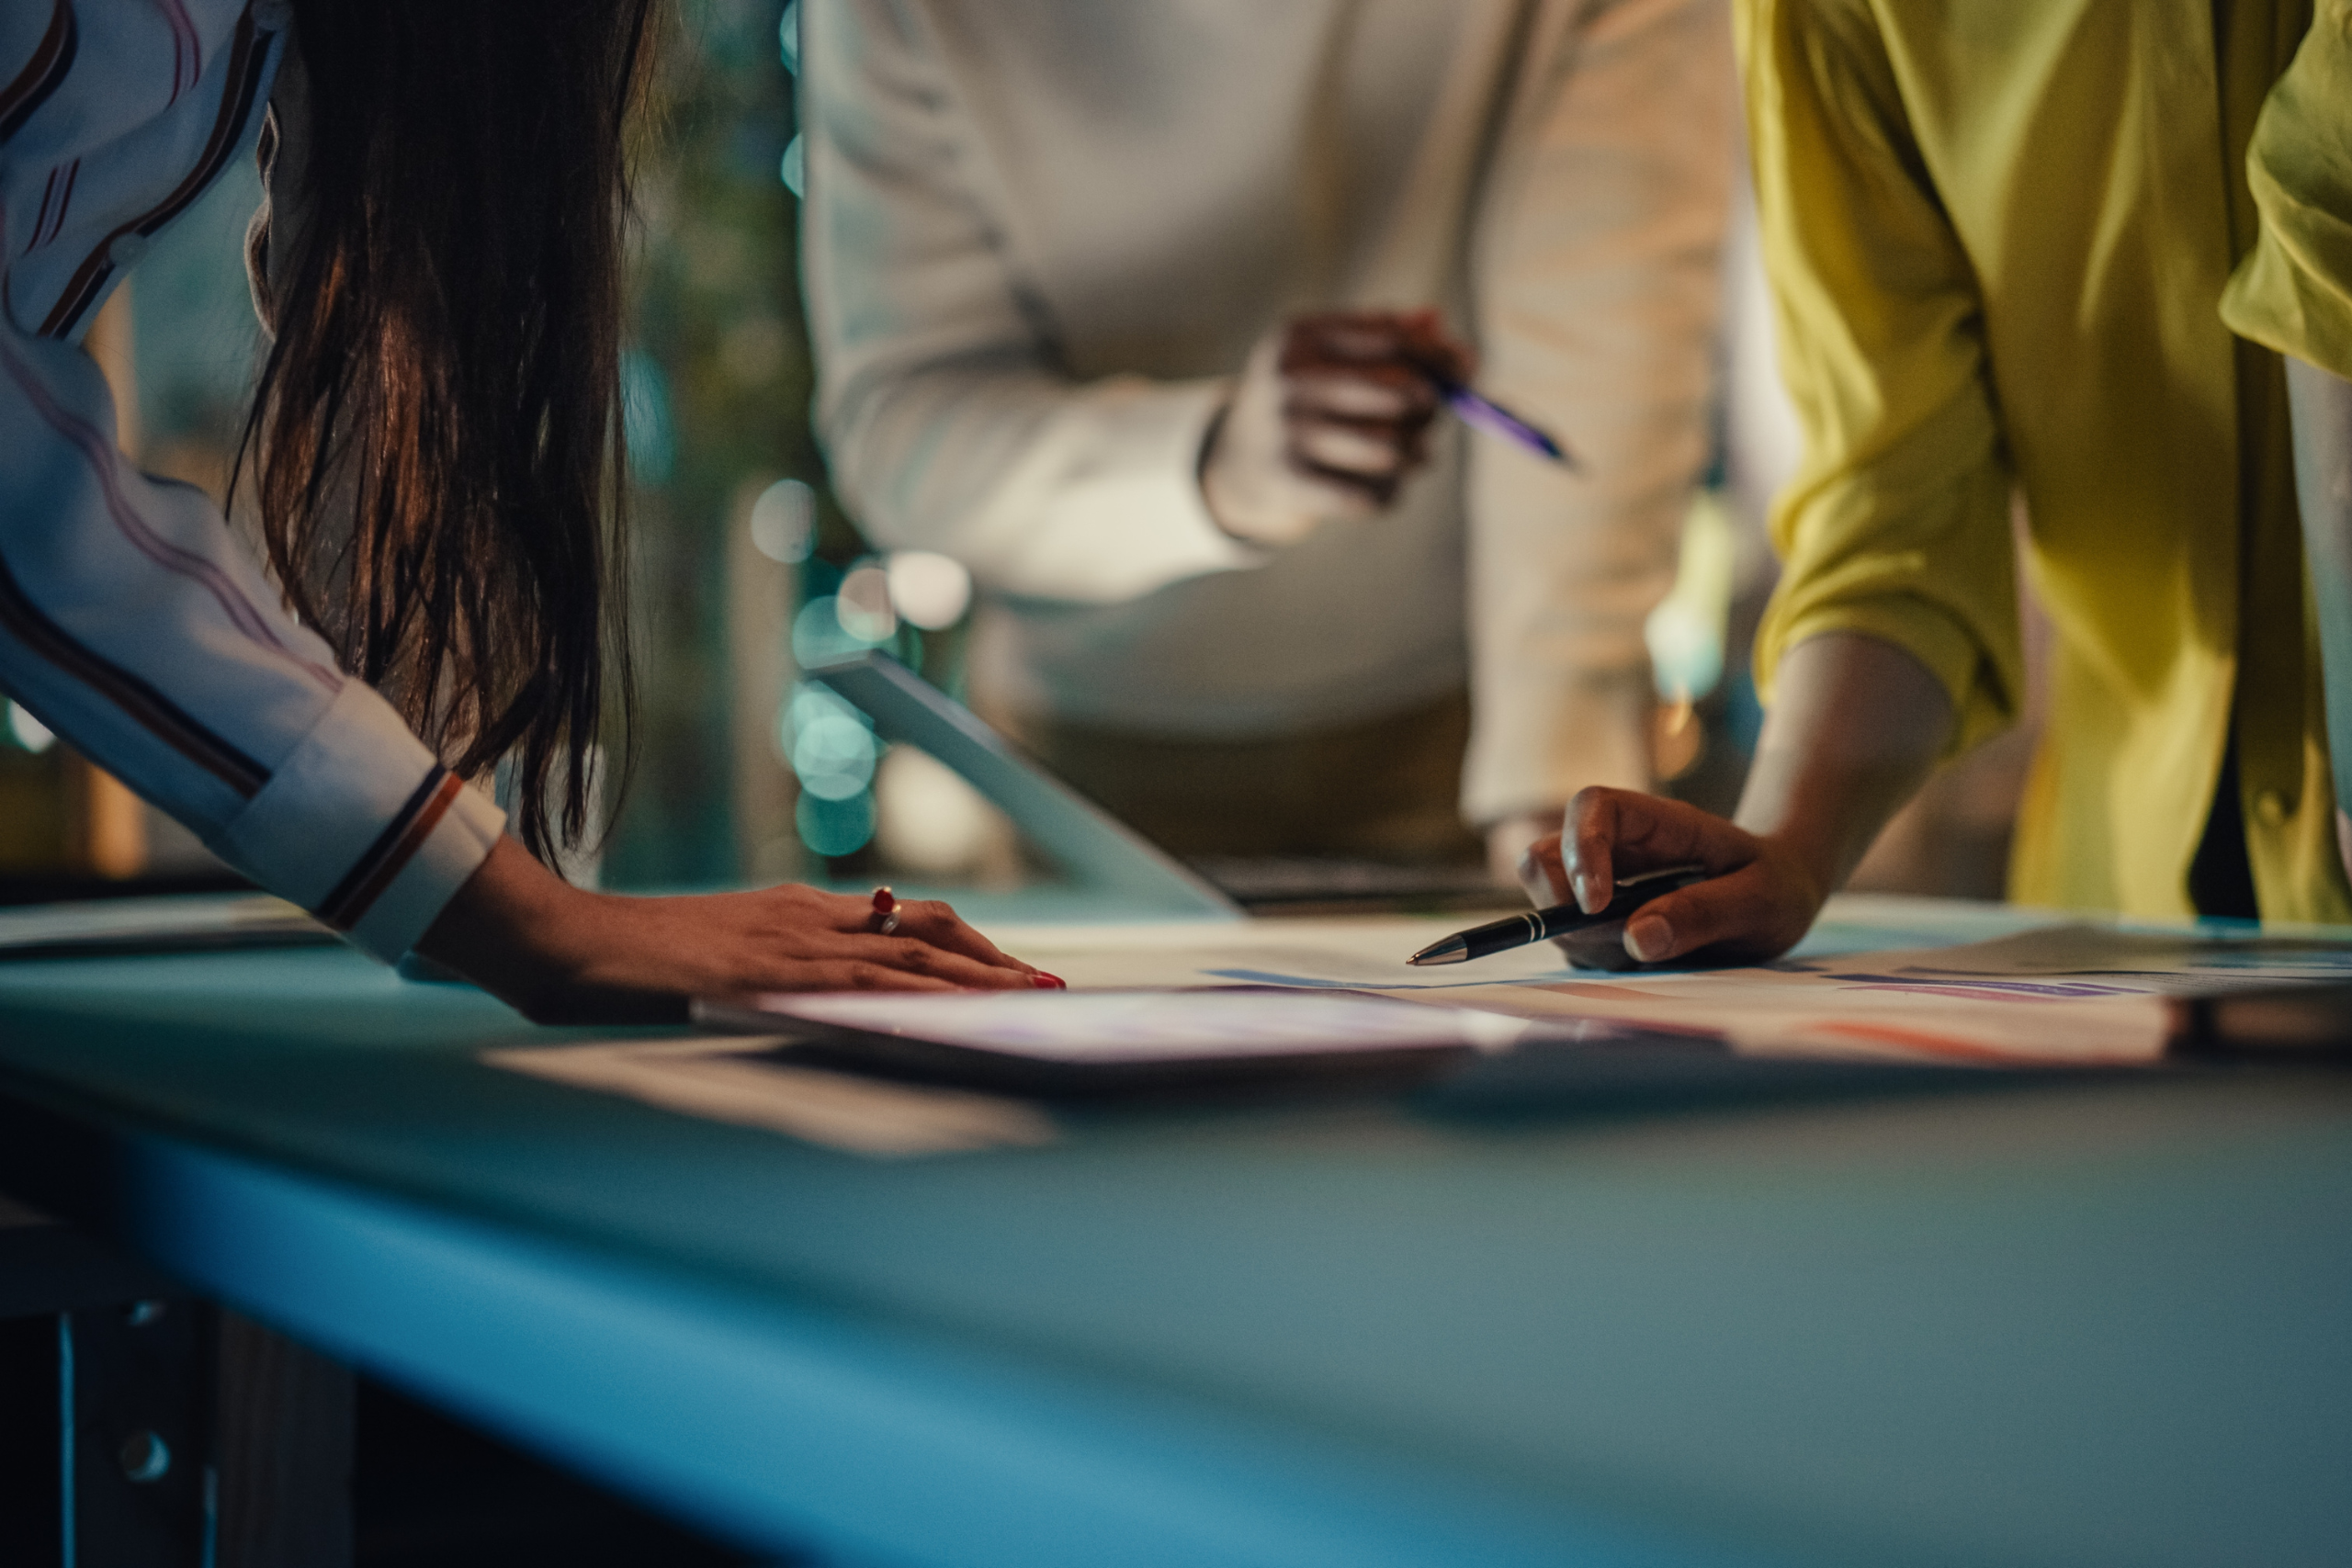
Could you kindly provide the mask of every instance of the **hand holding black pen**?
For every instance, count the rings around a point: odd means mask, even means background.
[[[1645,898],[1617,926],[1608,953],[1574,935],[1566,942],[1573,963],[1595,968],[1671,962],[1755,963],[1776,957],[1803,940],[1833,881],[1804,858],[1798,845],[1781,833],[1759,833],[1694,806],[1635,791],[1594,787],[1579,792],[1564,813],[1563,832],[1536,840],[1520,866],[1521,880],[1533,903],[1566,901],[1596,915],[1618,898],[1621,886],[1650,873],[1702,868],[1702,874]]]
[[[1645,904],[1705,879],[1707,873],[1701,865],[1685,865],[1640,873],[1617,881],[1613,897],[1600,910],[1589,913],[1573,901],[1532,910],[1449,935],[1412,955],[1409,964],[1424,966],[1466,962],[1541,942],[1587,932],[1594,938],[1580,961],[1589,967],[1621,968],[1625,964],[1610,960],[1611,950],[1623,953],[1622,934],[1626,921]]]

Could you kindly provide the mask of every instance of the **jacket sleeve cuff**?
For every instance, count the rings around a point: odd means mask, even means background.
[[[2343,152],[2342,107],[2352,89],[2352,2],[2324,0],[2292,62],[2267,97],[2249,148],[2246,171],[2261,219],[2257,245],[2237,269],[2223,295],[2223,321],[2238,334],[2344,378],[2352,379],[2352,160]]]
[[[2291,242],[2305,236],[2287,236],[2267,222],[2254,252],[2239,265],[2223,295],[2221,313],[2225,325],[2239,336],[2313,365],[2341,378],[2352,378],[2352,226],[2321,214],[2312,226],[2333,224],[2342,231],[2337,245],[2347,260],[2341,280],[2325,274],[2306,254],[2299,254]]]
[[[378,959],[392,963],[411,948],[494,847],[505,819],[499,808],[441,765],[379,695],[358,681],[350,681],[316,725],[273,773],[269,782],[209,846],[266,888],[300,905]]]
[[[1950,695],[1956,721],[1945,758],[1956,757],[2013,724],[2021,706],[2022,694],[2007,690],[1995,664],[1964,624],[1925,599],[1856,600],[1818,606],[1779,625],[1770,616],[1758,641],[1756,664],[1759,697],[1769,705],[1780,660],[1788,650],[1815,637],[1837,632],[1868,637],[1901,649],[1924,665]]]

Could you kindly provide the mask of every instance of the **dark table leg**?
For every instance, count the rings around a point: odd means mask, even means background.
[[[217,1439],[220,1467],[217,1564],[223,1568],[347,1568],[353,1558],[351,1492],[354,1444],[354,1378],[350,1369],[232,1312],[220,1314]]]
[[[54,1339],[53,1378],[23,1377],[28,1388],[41,1383],[57,1444],[57,1530],[43,1530],[42,1558],[79,1568],[345,1568],[352,1562],[353,1377],[348,1369],[243,1317],[187,1296],[175,1283],[109,1243],[0,1197],[0,1318],[45,1320]],[[26,1545],[0,1535],[0,1560]]]

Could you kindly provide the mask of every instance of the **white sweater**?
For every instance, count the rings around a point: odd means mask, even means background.
[[[1735,92],[1722,0],[804,0],[805,269],[820,362],[819,418],[840,488],[876,542],[956,556],[985,591],[973,677],[1014,708],[1147,734],[1247,738],[1383,716],[1471,681],[1475,719],[1463,807],[1473,822],[1559,802],[1586,784],[1646,784],[1645,617],[1671,582],[1682,510],[1702,461]],[[1256,338],[1298,309],[1437,304],[1482,355],[1481,389],[1562,435],[1585,464],[1571,476],[1490,438],[1442,430],[1432,465],[1375,521],[1328,524],[1288,549],[1261,553],[1222,534],[1204,511],[1195,474],[1203,430]]]

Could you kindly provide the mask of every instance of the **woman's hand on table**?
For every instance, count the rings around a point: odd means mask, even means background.
[[[1058,987],[1059,982],[1005,954],[941,902],[902,902],[894,933],[878,933],[870,899],[791,885],[748,892],[673,897],[631,897],[588,892],[565,884],[513,840],[503,839],[417,944],[421,954],[457,970],[537,1022],[637,1022],[681,1021],[689,997],[772,991],[1016,989]]]
[[[1826,897],[1826,879],[1788,845],[1687,804],[1633,791],[1589,787],[1570,801],[1561,831],[1537,840],[1521,864],[1521,881],[1539,907],[1572,901],[1589,914],[1608,905],[1619,878],[1691,863],[1705,867],[1710,879],[1645,904],[1627,922],[1623,944],[1633,958],[1649,964],[1687,957],[1758,962],[1779,956],[1802,940]]]

